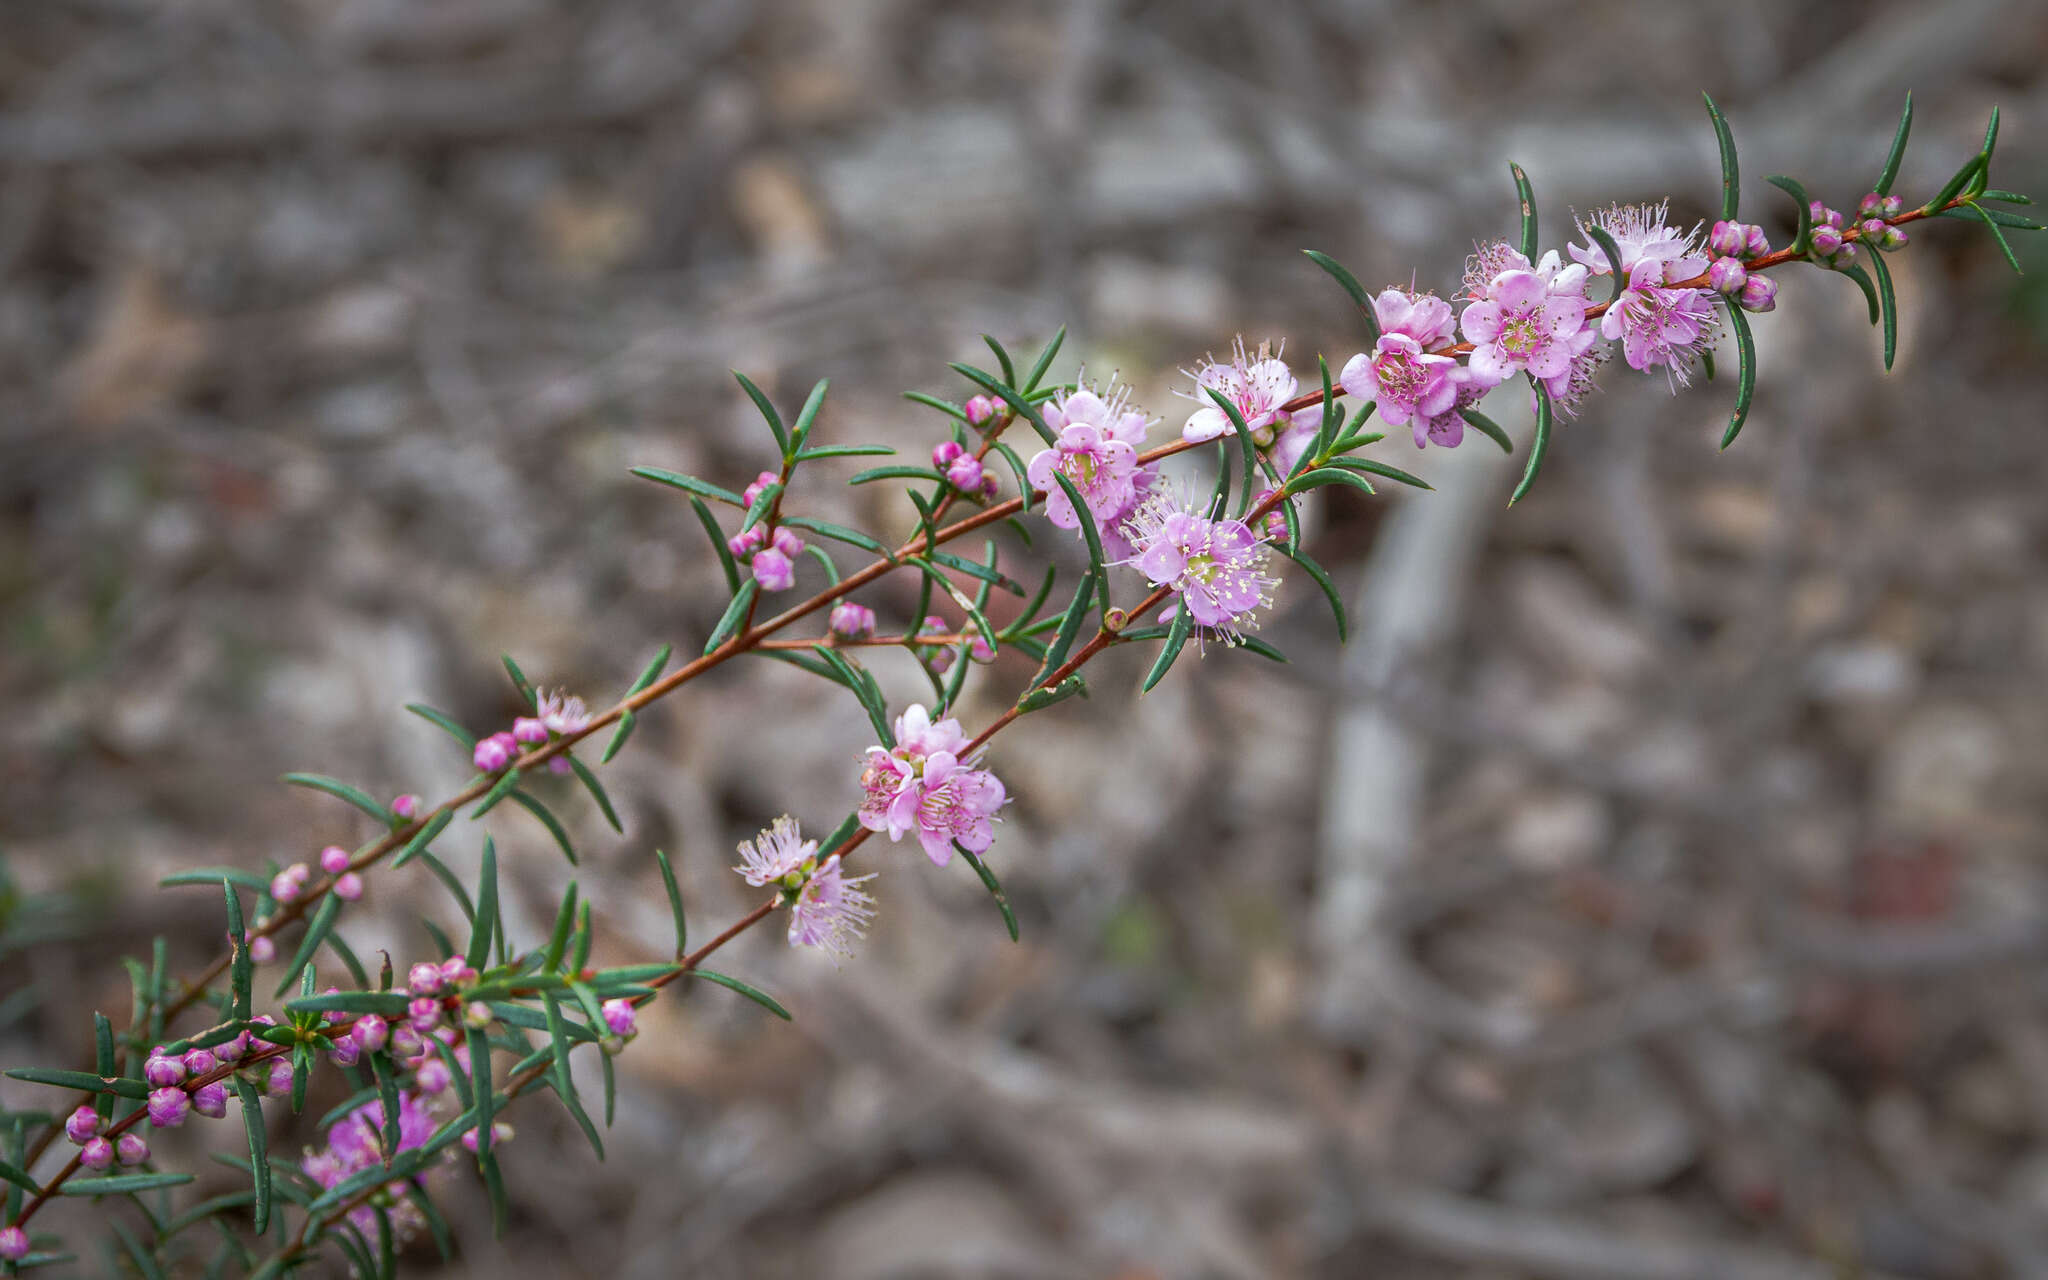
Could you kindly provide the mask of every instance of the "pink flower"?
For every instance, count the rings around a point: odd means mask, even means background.
[[[1134,502],[1139,486],[1138,447],[1143,441],[1147,424],[1143,414],[1127,408],[1124,393],[1115,390],[1108,400],[1085,388],[1045,406],[1042,417],[1056,435],[1055,445],[1036,454],[1027,467],[1027,480],[1046,495],[1046,515],[1057,528],[1078,530],[1081,521],[1062,488],[1052,479],[1055,471],[1067,476],[1102,532],[1121,519]]]
[[[1427,353],[1416,339],[1404,333],[1383,333],[1371,354],[1359,353],[1350,358],[1341,371],[1340,381],[1349,395],[1377,400],[1379,415],[1392,426],[1406,425],[1414,418],[1430,419],[1454,408],[1459,390],[1453,375],[1461,368],[1455,358]]]
[[[862,782],[864,797],[858,814],[866,829],[887,833],[893,843],[915,830],[927,857],[942,867],[953,858],[953,840],[979,854],[992,844],[992,820],[1007,798],[1004,787],[993,774],[959,758],[969,742],[955,718],[933,723],[923,705],[912,705],[897,719],[895,748],[869,747]]]
[[[1475,345],[1468,362],[1472,375],[1496,385],[1519,371],[1549,383],[1567,377],[1572,358],[1592,345],[1596,336],[1585,326],[1585,300],[1581,291],[1554,292],[1549,282],[1532,270],[1510,269],[1492,279],[1483,298],[1467,305],[1460,319],[1465,338]]]
[[[1696,233],[1683,234],[1667,226],[1668,201],[1652,205],[1616,205],[1593,214],[1592,222],[1610,235],[1621,254],[1620,272],[1629,273],[1644,260],[1671,263],[1671,268],[1663,278],[1686,279],[1706,271],[1708,259],[1697,254],[1694,243]],[[1615,269],[1604,252],[1588,235],[1588,245],[1567,245],[1570,256],[1595,274],[1610,275]],[[1585,221],[1578,223],[1583,233]]]
[[[388,1158],[423,1145],[439,1127],[424,1097],[410,1090],[398,1093],[398,1150],[384,1152],[385,1117],[381,1101],[370,1101],[337,1121],[327,1132],[327,1147],[302,1159],[301,1169],[315,1182],[329,1190],[354,1174],[386,1162]],[[420,1213],[403,1194],[407,1180],[396,1180],[385,1185],[383,1198],[394,1206],[386,1210],[401,1235],[425,1225]],[[376,1231],[376,1211],[367,1205],[351,1210],[349,1219],[360,1231]]]
[[[1286,426],[1281,429],[1272,446],[1272,460],[1283,476],[1292,474],[1301,455],[1316,438],[1320,430],[1323,410],[1322,405],[1313,405],[1294,412]]]
[[[874,898],[859,886],[874,878],[872,874],[856,877],[844,876],[840,856],[834,853],[812,872],[791,904],[791,920],[788,936],[791,945],[819,947],[838,958],[850,955],[852,945],[859,940],[874,915]]]
[[[564,690],[547,691],[543,690],[537,692],[536,715],[544,726],[553,734],[565,736],[580,732],[588,726],[590,717],[583,698],[569,694]]]
[[[740,842],[737,848],[743,863],[734,869],[752,886],[763,887],[783,882],[785,878],[798,873],[815,857],[818,843],[814,840],[801,840],[799,823],[787,815],[778,818],[754,840]]]
[[[1129,561],[1155,585],[1172,588],[1203,632],[1234,644],[1253,623],[1251,615],[1271,602],[1270,590],[1278,581],[1266,571],[1267,542],[1240,520],[1212,520],[1198,513],[1184,497],[1177,502],[1161,494],[1130,523],[1139,552]]]
[[[794,567],[789,557],[779,550],[771,548],[756,552],[752,561],[752,574],[765,591],[786,591],[794,585]]]
[[[1423,350],[1434,350],[1450,343],[1456,326],[1448,302],[1429,294],[1419,294],[1397,288],[1387,288],[1373,299],[1374,314],[1383,334],[1399,334],[1412,338]]]
[[[1183,427],[1183,439],[1196,442],[1207,441],[1236,431],[1228,415],[1210,398],[1209,391],[1218,392],[1235,407],[1255,436],[1263,432],[1269,439],[1272,430],[1288,418],[1281,406],[1295,395],[1299,384],[1284,362],[1261,344],[1255,358],[1247,353],[1241,336],[1235,342],[1232,359],[1228,364],[1211,359],[1192,375],[1199,389],[1193,397],[1199,405]]]
[[[510,732],[500,732],[479,740],[473,752],[473,764],[481,772],[488,774],[502,772],[519,755],[518,744]]]
[[[1620,340],[1627,363],[1639,372],[1663,366],[1674,389],[1689,383],[1691,369],[1700,351],[1712,343],[1716,322],[1712,291],[1692,288],[1674,289],[1661,287],[1667,271],[1677,270],[1684,279],[1699,273],[1688,269],[1689,260],[1645,258],[1639,259],[1629,273],[1628,284],[1601,319],[1601,334],[1610,340]]]

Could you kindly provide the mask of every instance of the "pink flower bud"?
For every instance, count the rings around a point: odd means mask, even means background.
[[[1725,257],[1737,257],[1743,254],[1747,239],[1747,228],[1740,222],[1724,220],[1715,222],[1708,239],[1708,247],[1713,254]]]
[[[1839,231],[1843,225],[1843,216],[1840,212],[1826,206],[1820,201],[1816,200],[1809,203],[1809,215],[1816,227],[1823,226]]]
[[[188,1096],[181,1088],[171,1086],[157,1088],[150,1093],[147,1102],[148,1117],[152,1125],[158,1128],[176,1127],[184,1122],[189,1106]]]
[[[1888,224],[1881,218],[1870,218],[1859,223],[1859,229],[1862,235],[1866,240],[1875,241],[1881,240],[1884,234],[1889,228]]]
[[[970,642],[970,656],[975,661],[983,663],[992,662],[997,653],[990,641],[980,634],[978,630],[973,632]]]
[[[1857,209],[1859,218],[1868,218],[1881,216],[1880,211],[1885,197],[1876,192],[1872,191],[1860,199]]]
[[[444,960],[440,966],[440,971],[445,982],[452,985],[463,985],[475,982],[478,977],[478,972],[468,964],[465,956],[457,955]]]
[[[1284,512],[1277,506],[1263,517],[1263,525],[1268,537],[1277,542],[1284,543],[1287,537],[1287,524]],[[1271,488],[1266,488],[1255,496],[1254,506],[1261,505],[1273,497],[1275,490]]]
[[[758,523],[728,540],[727,548],[736,560],[744,561],[767,544],[768,531]]]
[[[362,1051],[373,1052],[384,1048],[389,1038],[389,1029],[386,1020],[379,1015],[369,1014],[358,1018],[350,1029],[350,1037]]]
[[[463,1017],[465,1025],[473,1029],[482,1030],[488,1028],[494,1016],[488,1004],[481,1001],[473,1001],[464,1006]]]
[[[322,850],[319,861],[323,871],[329,874],[337,874],[348,869],[351,861],[351,856],[348,850],[337,845],[329,845]]]
[[[1739,293],[1749,278],[1745,266],[1734,257],[1719,257],[1711,264],[1708,275],[1711,288],[1723,294]]]
[[[335,1065],[343,1068],[352,1067],[360,1060],[361,1050],[356,1041],[349,1036],[345,1035],[332,1040],[329,1045],[329,1053]]]
[[[473,763],[478,770],[488,774],[503,771],[519,754],[516,740],[511,733],[500,732],[480,740],[473,751]]]
[[[290,867],[274,876],[270,886],[270,896],[280,904],[289,903],[297,899],[306,880],[301,876],[294,876]]]
[[[935,615],[927,615],[921,625],[919,634],[939,634],[947,631],[947,624],[941,616]]]
[[[430,1030],[440,1021],[442,1009],[438,999],[428,996],[421,996],[410,1001],[408,1008],[408,1020],[416,1030],[423,1032]]]
[[[969,423],[977,427],[983,427],[996,418],[1001,411],[996,400],[986,395],[978,394],[969,399],[964,407],[964,411]]]
[[[66,1118],[64,1125],[65,1135],[72,1144],[82,1146],[99,1133],[101,1126],[101,1120],[95,1108],[89,1105],[79,1107]]]
[[[107,1169],[114,1164],[116,1156],[114,1146],[107,1138],[95,1136],[91,1138],[84,1144],[79,1156],[80,1163],[86,1168],[98,1171]]]
[[[955,659],[955,652],[949,647],[937,649],[929,655],[925,664],[934,675],[944,675],[953,666]]]
[[[756,480],[743,490],[743,501],[750,507],[762,490],[780,481],[780,477],[776,472],[763,471],[757,474]]]
[[[129,1132],[121,1135],[115,1144],[118,1162],[124,1166],[135,1166],[147,1162],[150,1157],[150,1150],[146,1141],[137,1133]]]
[[[201,1087],[192,1093],[191,1100],[192,1109],[201,1115],[211,1118],[221,1118],[226,1114],[227,1092],[225,1084],[217,1081]]]
[[[636,1009],[629,999],[615,998],[602,1002],[601,1011],[606,1025],[611,1033],[622,1038],[630,1038],[637,1034]]]
[[[216,1069],[219,1065],[219,1058],[212,1050],[205,1048],[195,1048],[186,1052],[183,1058],[184,1065],[189,1075],[194,1077],[203,1075]]]
[[[998,494],[999,484],[993,471],[985,469],[977,493],[983,500],[991,500]]]
[[[793,561],[804,549],[805,544],[794,532],[785,527],[777,527],[772,534],[771,546]]]
[[[943,470],[956,460],[965,454],[964,447],[957,442],[948,440],[935,445],[931,454],[932,461],[935,468]]]
[[[445,1061],[437,1056],[429,1058],[420,1064],[415,1073],[415,1086],[422,1094],[433,1095],[446,1091],[453,1081]]]
[[[979,460],[971,456],[962,456],[954,461],[947,469],[947,477],[950,484],[963,493],[972,493],[980,487],[983,477],[983,469]]]
[[[163,1056],[159,1050],[153,1052],[144,1064],[144,1080],[153,1089],[175,1086],[185,1079],[186,1070],[181,1058]]]
[[[31,1247],[29,1235],[19,1226],[10,1226],[0,1230],[0,1261],[17,1262],[28,1256]]]
[[[515,1131],[507,1122],[495,1121],[491,1128],[493,1145],[501,1144],[512,1139]],[[479,1140],[477,1131],[473,1129],[462,1135],[461,1141],[465,1148],[473,1154],[478,1150]]]
[[[268,1096],[289,1096],[293,1087],[293,1068],[289,1056],[282,1055],[269,1060],[265,1084]]]
[[[1769,276],[1759,274],[1751,276],[1740,292],[1739,298],[1741,306],[1746,310],[1759,313],[1771,311],[1775,306],[1775,298],[1778,288],[1776,281]]]
[[[394,1058],[407,1061],[419,1057],[424,1047],[421,1036],[407,1023],[401,1022],[391,1027],[389,1037],[391,1054]]]
[[[1747,256],[1754,257],[1769,253],[1769,244],[1767,236],[1763,228],[1756,224],[1750,224],[1745,227]]]
[[[429,996],[438,993],[444,985],[445,980],[441,967],[437,964],[430,962],[420,962],[412,965],[408,973],[408,988],[414,995]]]
[[[765,591],[780,591],[790,589],[794,584],[794,567],[789,557],[780,551],[770,548],[759,552],[753,557],[752,570],[755,579]]]
[[[348,871],[337,877],[332,890],[336,897],[346,902],[356,902],[362,897],[364,890],[364,883],[359,873]]]
[[[1842,235],[1838,228],[1826,225],[1816,225],[1812,230],[1810,243],[1813,254],[1823,257],[1831,256],[1842,248],[1844,243]]]
[[[571,766],[569,758],[565,755],[558,755],[548,759],[547,766],[550,773],[557,775],[565,775],[571,772]]]
[[[251,938],[249,944],[250,957],[255,964],[262,965],[271,963],[276,957],[277,948],[273,938],[266,934]]]
[[[842,601],[834,606],[829,616],[829,628],[832,633],[843,638],[859,638],[872,635],[876,627],[876,617],[873,611],[867,607],[850,601]]]
[[[523,745],[532,746],[546,743],[549,738],[548,730],[539,719],[531,717],[520,717],[515,720],[511,731],[515,741]]]
[[[419,796],[412,794],[401,794],[393,799],[389,807],[393,815],[402,821],[409,822],[416,818],[421,810],[422,802]]]

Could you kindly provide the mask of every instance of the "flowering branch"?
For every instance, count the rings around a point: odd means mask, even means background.
[[[1911,98],[1877,181],[1849,220],[1782,176],[1769,179],[1794,200],[1794,239],[1773,250],[1761,225],[1741,222],[1735,145],[1724,117],[1707,101],[1722,155],[1721,215],[1705,233],[1673,227],[1665,204],[1610,208],[1576,224],[1585,241],[1540,253],[1534,190],[1519,166],[1520,236],[1479,245],[1452,300],[1402,287],[1370,294],[1336,261],[1310,254],[1356,302],[1368,345],[1307,391],[1276,353],[1243,346],[1191,373],[1195,405],[1176,439],[1146,447],[1152,420],[1120,388],[1046,382],[1064,330],[1024,370],[991,338],[997,371],[953,365],[977,390],[964,404],[911,394],[949,419],[928,467],[888,463],[854,474],[849,484],[906,480],[920,529],[899,545],[784,509],[801,466],[827,458],[893,454],[881,445],[811,445],[827,389],[819,382],[791,423],[742,375],[779,457],[741,492],[654,467],[634,473],[686,493],[729,589],[702,653],[671,672],[665,646],[617,703],[593,715],[579,697],[535,689],[511,658],[504,662],[530,713],[483,737],[428,706],[409,707],[467,748],[478,776],[432,808],[409,794],[384,805],[353,785],[312,774],[286,778],[353,803],[383,826],[375,841],[261,874],[230,868],[180,873],[165,882],[223,884],[230,948],[190,980],[135,964],[136,1014],[122,1034],[97,1015],[93,1071],[16,1068],[14,1078],[79,1091],[80,1103],[29,1142],[30,1116],[9,1116],[0,1266],[7,1274],[58,1260],[26,1228],[56,1195],[118,1195],[185,1184],[193,1175],[156,1171],[142,1130],[224,1115],[230,1086],[243,1106],[252,1187],[160,1224],[148,1244],[120,1237],[145,1275],[178,1258],[185,1225],[245,1210],[258,1235],[282,1219],[274,1194],[298,1207],[301,1220],[266,1262],[237,1253],[254,1276],[278,1276],[330,1242],[366,1275],[388,1275],[397,1240],[423,1229],[444,1236],[425,1178],[457,1141],[473,1155],[500,1224],[507,1209],[496,1147],[512,1135],[497,1117],[517,1097],[548,1086],[602,1156],[602,1140],[569,1075],[570,1053],[585,1042],[601,1048],[610,1124],[613,1056],[636,1034],[635,1011],[685,975],[715,982],[789,1017],[772,997],[703,963],[732,940],[786,907],[791,945],[850,953],[878,906],[848,862],[871,836],[911,837],[936,865],[962,856],[993,896],[1014,939],[1018,922],[986,860],[1008,792],[986,759],[991,739],[1018,719],[1088,690],[1084,668],[1114,645],[1158,644],[1143,690],[1165,678],[1190,639],[1281,656],[1254,634],[1278,584],[1275,556],[1293,561],[1326,595],[1341,636],[1347,620],[1331,579],[1301,548],[1300,500],[1313,488],[1427,483],[1365,450],[1387,438],[1371,421],[1408,429],[1416,449],[1458,446],[1470,426],[1513,453],[1512,438],[1477,408],[1488,392],[1519,376],[1534,408],[1535,432],[1512,503],[1536,481],[1557,416],[1575,417],[1615,351],[1637,372],[1661,370],[1674,391],[1707,371],[1722,330],[1733,333],[1738,389],[1723,448],[1742,430],[1753,397],[1756,359],[1749,316],[1774,309],[1777,268],[1803,262],[1849,276],[1866,295],[1891,366],[1897,313],[1885,255],[1907,245],[1906,225],[1937,216],[1981,221],[2010,257],[2003,230],[2042,227],[1995,205],[2030,202],[1988,186],[1997,112],[1977,153],[1925,204],[1909,209],[1890,191],[1911,128]],[[567,829],[524,784],[541,771],[575,775],[615,829],[620,823],[602,784],[574,748],[610,728],[600,766],[625,746],[644,708],[743,653],[791,663],[854,696],[873,726],[855,811],[821,842],[786,817],[740,848],[739,875],[774,894],[694,950],[668,857],[656,852],[678,933],[668,959],[592,969],[592,909],[571,883],[545,945],[513,950],[498,909],[498,858],[488,836],[474,895],[431,852],[461,810],[479,819],[507,800],[531,812],[575,862]],[[383,861],[422,861],[450,888],[471,928],[466,945],[412,965],[398,987],[387,960],[375,984],[336,931],[340,914]],[[1004,626],[987,615],[993,590],[1028,597],[989,541],[979,561],[943,550],[971,533],[1019,520],[1035,508],[1084,547],[1087,562],[1064,607],[1052,609],[1058,566]],[[261,1097],[285,1097],[300,1111],[314,1066],[324,1059],[349,1078],[354,1093],[328,1115],[326,1148],[295,1164],[270,1157]],[[972,738],[952,715],[971,671],[1008,647],[1036,660],[1036,673]],[[915,656],[934,696],[893,716],[862,652],[893,647]],[[899,569],[917,574],[920,594],[908,626],[889,633],[854,595]],[[254,976],[293,924],[305,926],[278,985],[279,1015],[254,1013]],[[1158,464],[1213,442],[1216,480],[1206,497],[1175,485]],[[806,557],[828,578],[812,595],[761,620],[764,597],[793,589]],[[324,947],[340,960],[356,987],[318,991],[313,961]],[[214,1026],[160,1044],[173,1024],[203,1002],[219,1008]],[[60,1133],[79,1150],[44,1180],[30,1172]],[[1113,569],[1137,573],[1146,585],[1135,605],[1114,604]],[[854,546],[874,558],[844,576],[822,542]],[[1003,437],[1021,421],[1044,445],[1027,463]],[[802,640],[782,633],[828,608],[823,637]],[[728,536],[709,503],[740,514]],[[1000,501],[999,465],[1018,492]]]

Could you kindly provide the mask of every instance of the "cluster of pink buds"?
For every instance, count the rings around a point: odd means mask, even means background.
[[[872,609],[851,601],[840,601],[830,612],[828,620],[829,631],[835,637],[852,640],[870,637],[875,633],[877,622],[876,616]]]
[[[985,470],[979,458],[954,441],[948,440],[934,446],[931,457],[934,467],[945,475],[949,484],[962,495],[986,500],[994,497],[999,487],[993,473]]]
[[[516,718],[510,730],[497,732],[478,741],[473,752],[473,765],[484,774],[497,774],[510,766],[525,749],[541,746],[557,738],[577,734],[589,726],[590,716],[583,699],[560,690],[538,690],[535,695],[535,715]],[[566,775],[571,767],[565,755],[558,754],[547,761],[550,772]]]
[[[84,1168],[102,1172],[118,1162],[126,1166],[138,1165],[148,1161],[150,1154],[147,1144],[138,1134],[128,1133],[120,1135],[117,1141],[104,1136],[105,1122],[92,1105],[78,1107],[66,1120],[63,1127],[67,1140],[80,1148],[79,1161]]]
[[[924,645],[917,648],[922,663],[935,675],[943,675],[951,669],[955,656],[953,649],[945,645]],[[927,615],[917,631],[920,636],[945,634],[949,629],[948,624],[939,615]]]
[[[767,591],[787,590],[795,584],[795,559],[804,549],[804,541],[786,527],[778,526],[771,532],[762,524],[758,523],[728,541],[728,547],[737,562],[749,565],[754,578]]]
[[[1877,251],[1891,252],[1905,247],[1909,241],[1909,234],[1889,221],[1903,213],[1904,203],[1899,196],[1873,192],[1867,194],[1859,201],[1858,214],[1862,241]]]
[[[224,1061],[232,1062],[246,1052],[248,1037],[243,1035],[215,1049],[193,1048],[181,1055],[168,1055],[160,1045],[152,1051],[144,1066],[144,1081],[153,1087],[146,1102],[149,1121],[157,1128],[175,1127],[183,1123],[190,1111],[212,1119],[226,1115],[227,1086],[217,1079],[188,1092],[183,1083],[190,1078],[204,1076],[218,1069]]]
[[[1852,263],[1856,255],[1856,246],[1846,241],[1844,235],[1844,217],[1840,212],[1826,206],[1820,200],[1810,202],[1808,209],[1812,224],[1809,244],[1813,255],[1830,266],[1839,269]]]
[[[967,401],[964,407],[964,413],[969,424],[979,429],[985,429],[994,423],[999,423],[1006,413],[1005,407],[994,398],[983,394],[976,394]]]
[[[743,862],[734,869],[752,886],[777,888],[792,912],[788,938],[790,945],[818,947],[837,957],[847,956],[873,917],[874,899],[862,886],[874,876],[845,876],[838,853],[819,861],[817,841],[802,839],[798,824],[785,814],[757,837],[737,846]],[[629,1000],[615,999],[601,1007],[611,1032],[623,1040],[633,1035],[633,1008]]]

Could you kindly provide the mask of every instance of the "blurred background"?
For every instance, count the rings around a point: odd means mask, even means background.
[[[992,758],[1015,796],[992,857],[1024,924],[1014,947],[968,869],[877,849],[882,916],[863,954],[840,969],[761,930],[723,957],[796,1011],[792,1028],[711,987],[658,1003],[630,1052],[602,1165],[556,1108],[521,1106],[507,1160],[514,1220],[496,1241],[473,1177],[441,1174],[459,1256],[412,1248],[416,1276],[1712,1278],[2048,1276],[2048,822],[2046,254],[2018,237],[2034,275],[2013,277],[1981,226],[1937,220],[1899,258],[1901,354],[1890,376],[1848,281],[1794,272],[1760,331],[1763,383],[1740,445],[1717,456],[1732,380],[1681,396],[1622,367],[1557,439],[1535,494],[1505,513],[1512,463],[1483,440],[1418,456],[1398,434],[1380,452],[1440,485],[1425,501],[1318,491],[1308,544],[1353,603],[1350,646],[1297,575],[1264,631],[1291,666],[1214,648],[1138,702],[1143,657],[1113,654],[1095,692],[1006,733]],[[493,728],[518,710],[495,656],[607,704],[660,643],[699,647],[720,609],[718,573],[680,497],[625,474],[651,463],[742,486],[766,459],[766,435],[726,370],[743,368],[788,407],[830,376],[822,439],[927,448],[940,426],[903,388],[965,398],[946,361],[985,361],[984,330],[1025,351],[1068,323],[1060,375],[1122,373],[1169,434],[1188,412],[1179,373],[1239,334],[1340,363],[1361,341],[1345,300],[1297,251],[1329,250],[1367,281],[1453,289],[1474,239],[1514,233],[1510,158],[1532,174],[1550,246],[1578,208],[1668,196],[1687,225],[1715,207],[1716,155],[1698,91],[1716,94],[1741,143],[1746,206],[1783,243],[1790,205],[1761,176],[1790,171],[1842,209],[1869,188],[1907,88],[1920,108],[1900,190],[1921,200],[1978,146],[1989,107],[2005,108],[1995,185],[2043,192],[2048,10],[2027,0],[1904,3],[925,3],[918,0],[13,0],[0,15],[0,698],[0,825],[7,871],[0,1060],[72,1065],[89,1055],[90,1010],[129,1007],[118,957],[165,933],[181,970],[214,954],[218,897],[152,886],[173,869],[295,861],[367,835],[353,811],[274,781],[288,767],[442,797],[470,771],[408,700]],[[514,940],[538,941],[570,876],[597,905],[606,964],[663,954],[671,938],[650,850],[674,853],[700,937],[748,906],[731,848],[784,810],[822,831],[852,805],[867,724],[853,701],[784,666],[736,663],[661,706],[606,774],[626,835],[559,790],[585,858],[574,872],[524,814],[496,814]],[[343,929],[360,954],[420,958],[419,911],[455,916],[427,875],[381,871]],[[826,462],[792,496],[800,511],[901,534],[912,512],[883,486],[839,488]],[[964,705],[970,725],[1005,706],[1028,668],[1005,657]],[[242,1147],[236,1124],[183,1129],[184,1154]],[[900,621],[915,599],[906,578],[867,598]],[[470,870],[480,835],[465,823],[439,847]],[[0,1103],[48,1106],[48,1094],[6,1081]],[[893,701],[924,684],[883,659]]]

